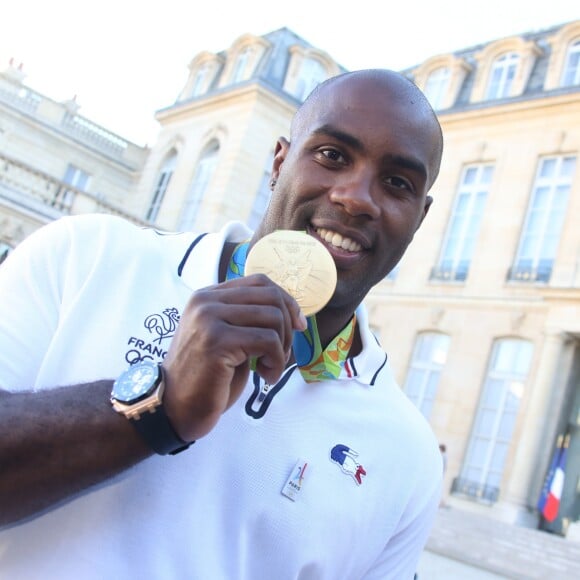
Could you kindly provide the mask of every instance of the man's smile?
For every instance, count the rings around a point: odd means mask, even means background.
[[[361,244],[356,241],[330,229],[322,228],[315,228],[315,231],[322,240],[335,247],[351,252],[360,252],[362,248]]]

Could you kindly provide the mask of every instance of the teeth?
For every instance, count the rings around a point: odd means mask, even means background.
[[[336,232],[322,228],[316,229],[316,233],[326,242],[336,247],[352,252],[357,252],[362,250],[362,246],[357,242],[349,238],[344,237],[340,234]]]

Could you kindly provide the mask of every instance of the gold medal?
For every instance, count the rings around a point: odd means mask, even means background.
[[[310,316],[320,311],[328,302],[336,289],[337,273],[333,258],[323,244],[316,239],[303,232],[288,230],[279,230],[260,239],[250,250],[245,266],[245,275],[263,273],[295,298],[305,316]]]

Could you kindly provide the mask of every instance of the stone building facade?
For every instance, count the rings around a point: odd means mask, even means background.
[[[562,534],[580,518],[580,341],[580,170],[577,157],[580,150],[580,21],[562,26],[494,41],[451,54],[435,56],[404,73],[426,93],[441,120],[446,142],[441,174],[433,190],[434,205],[404,260],[367,299],[373,324],[408,395],[427,416],[441,442],[447,445],[446,502],[524,525],[542,526]],[[254,222],[268,198],[267,178],[276,137],[288,133],[291,114],[314,84],[343,70],[331,58],[284,28],[263,37],[243,35],[221,54],[199,53],[191,62],[188,80],[176,103],[156,114],[162,128],[142,176],[142,216],[168,229],[213,229],[231,218]],[[536,506],[557,442],[566,438],[569,446],[567,473],[559,519],[549,524],[539,517]]]
[[[138,222],[142,221],[134,216],[135,192],[148,151],[130,142],[79,114],[79,107],[74,99],[63,103],[57,102],[27,86],[22,68],[11,62],[0,73],[0,259],[24,238],[40,226],[65,215],[90,212],[116,213]]]
[[[580,200],[580,20],[555,27],[492,41],[453,53],[435,56],[404,73],[426,93],[441,122],[446,142],[441,172],[432,192],[435,202],[404,259],[367,299],[371,320],[403,389],[430,421],[439,440],[446,445],[445,501],[450,505],[522,525],[539,527],[564,535],[579,526],[580,512]],[[286,28],[262,36],[242,35],[221,53],[202,52],[191,60],[187,80],[175,103],[155,113],[161,127],[158,140],[147,155],[140,153],[118,189],[111,188],[111,203],[124,203],[136,219],[167,230],[212,230],[235,218],[255,225],[269,197],[268,178],[276,137],[289,134],[290,118],[314,85],[345,70],[328,55]],[[567,464],[558,519],[551,523],[541,518],[536,506],[558,443],[567,444]]]
[[[432,191],[435,202],[407,255],[394,273],[377,288],[369,302],[375,324],[392,357],[404,389],[428,417],[441,442],[447,445],[446,502],[506,520],[541,527],[563,534],[580,518],[580,226],[580,20],[552,29],[501,39],[448,55],[438,55],[405,73],[426,93],[437,112],[446,138],[442,172]],[[539,517],[536,507],[558,441],[568,445],[566,476],[558,520],[550,523]]]
[[[289,30],[284,28],[261,37],[246,34],[236,39],[228,49],[216,54],[204,52],[195,56],[189,66],[188,78],[175,103],[155,114],[161,126],[158,139],[148,158],[141,182],[141,216],[167,229],[212,229],[231,219],[238,219],[255,226],[269,198],[269,173],[276,140],[280,135],[287,135],[290,121],[297,107],[316,84],[345,70],[321,50],[312,46]]]

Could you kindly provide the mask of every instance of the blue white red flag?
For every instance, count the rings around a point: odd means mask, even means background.
[[[565,471],[567,459],[567,454],[569,439],[568,434],[565,438],[559,437],[557,448],[554,454],[550,468],[547,475],[545,484],[538,502],[538,509],[544,518],[549,522],[554,521],[558,515],[565,478]]]
[[[563,441],[563,437],[561,434],[558,438],[557,443],[548,472],[547,472],[543,487],[537,504],[538,511],[543,514],[551,484],[553,477],[559,462]]]

